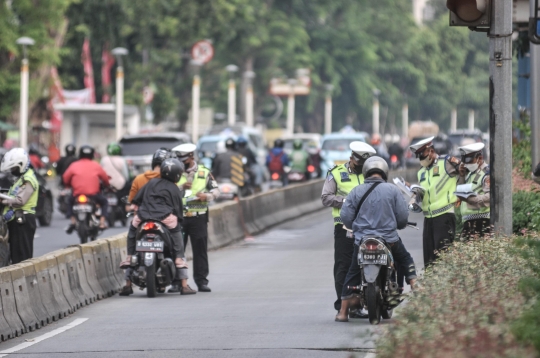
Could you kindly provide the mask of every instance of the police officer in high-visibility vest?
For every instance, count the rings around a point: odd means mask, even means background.
[[[3,199],[1,204],[4,204],[3,219],[8,222],[9,241],[10,247],[11,263],[15,264],[33,257],[33,242],[36,229],[36,218],[35,216],[39,193],[39,184],[33,170],[30,166],[30,160],[28,155],[23,148],[13,148],[5,154],[0,165],[1,172],[10,172],[16,179],[8,193],[9,199]]]
[[[353,188],[364,183],[364,178],[362,172],[364,162],[371,156],[376,154],[375,149],[366,143],[358,141],[350,143],[351,154],[349,162],[335,166],[328,171],[327,178],[323,187],[321,198],[324,206],[332,208],[332,213],[334,224],[334,277],[337,299],[334,303],[334,307],[338,312],[341,308],[341,297],[344,281],[350,266],[354,249],[354,237],[345,230],[341,221],[340,212],[341,208],[346,197]]]
[[[456,194],[461,201],[460,207],[463,223],[463,229],[461,235],[461,239],[468,239],[476,235],[482,236],[491,232],[490,213],[490,181],[489,166],[484,162],[482,152],[485,146],[484,143],[474,143],[459,148],[461,159],[460,172],[463,174],[457,184],[470,184],[473,195],[465,196],[458,195],[463,192],[459,191]]]
[[[410,204],[409,209],[414,212],[424,212],[423,246],[424,266],[429,266],[436,258],[436,252],[441,251],[454,241],[456,222],[454,208],[458,200],[455,194],[459,173],[460,160],[451,156],[438,155],[433,148],[434,137],[430,137],[410,146],[410,150],[420,159],[421,168],[418,173],[419,186],[412,188],[413,195]]]
[[[184,163],[186,169],[178,184],[179,188],[185,191],[190,190],[191,194],[184,198],[184,220],[182,225],[184,234],[184,248],[187,244],[188,237],[190,237],[193,254],[193,266],[194,274],[193,276],[199,292],[211,292],[208,283],[209,266],[207,249],[208,243],[208,203],[218,198],[220,194],[217,183],[211,174],[209,169],[202,165],[198,165],[194,159],[194,153],[196,149],[196,145],[190,143],[186,143],[173,148],[172,151],[176,153],[177,158]],[[168,292],[173,293],[179,292],[178,284],[174,284]]]

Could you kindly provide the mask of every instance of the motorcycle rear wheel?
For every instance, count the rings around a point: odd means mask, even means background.
[[[87,243],[88,241],[88,236],[89,236],[87,223],[85,221],[81,221],[78,223],[77,232],[78,234],[80,239],[80,243],[83,244]]]
[[[368,286],[366,287],[365,294],[369,320],[371,324],[376,325],[380,323],[381,315],[381,303],[379,299],[379,289],[375,283],[368,283]]]
[[[156,280],[156,260],[154,260],[151,266],[147,266],[146,269],[146,283],[147,297],[151,298],[156,297],[157,293]]]

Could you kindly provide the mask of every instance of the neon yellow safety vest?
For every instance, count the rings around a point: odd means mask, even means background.
[[[418,171],[418,177],[419,185],[425,190],[422,203],[422,209],[425,216],[431,218],[439,216],[453,210],[457,198],[454,194],[456,189],[458,176],[451,177],[446,171],[445,166],[445,161],[444,157],[440,157],[429,169],[424,167]]]
[[[481,195],[485,194],[483,187],[485,177],[489,174],[489,167],[486,166],[485,168],[479,170],[475,173],[471,173],[466,179],[466,184],[472,184],[472,189],[477,195]],[[470,205],[464,202],[462,203],[466,205],[461,205],[461,212],[463,221],[475,220],[476,219],[490,218],[490,207],[485,207],[478,209],[473,209],[468,206]]]
[[[17,181],[13,184],[8,193],[9,196],[16,196],[22,185],[27,181],[34,189],[34,191],[27,202],[20,208],[14,210],[21,210],[25,213],[34,214],[36,213],[36,207],[38,202],[39,192],[39,184],[33,170],[29,168],[22,176],[17,179]],[[4,207],[4,214],[9,210],[9,207]]]
[[[351,173],[344,163],[329,170],[329,172],[333,177],[336,182],[337,188],[336,195],[345,197],[357,186],[364,183],[364,176],[360,174]],[[342,223],[340,216],[341,209],[337,208],[332,208],[332,214],[335,225]]]
[[[207,179],[210,174],[210,170],[202,165],[198,165],[197,171],[194,174],[191,190],[192,192],[192,197],[199,193],[206,192]],[[187,203],[186,198],[183,198],[183,204],[185,209],[186,206],[190,209],[186,210],[184,209],[185,212],[206,212],[208,209],[208,201],[201,201],[197,200]],[[177,184],[179,187],[186,183],[188,174],[184,172],[180,180]]]

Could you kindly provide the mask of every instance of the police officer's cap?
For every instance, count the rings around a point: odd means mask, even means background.
[[[184,143],[173,148],[172,151],[177,153],[178,156],[182,157],[194,152],[195,151],[197,147],[195,144],[189,143]]]
[[[418,153],[422,153],[425,149],[432,146],[433,142],[434,136],[427,138],[416,143],[417,144],[412,145],[409,147],[412,152],[416,154]]]
[[[364,142],[360,141],[354,141],[350,143],[350,148],[354,155],[361,158],[366,159],[370,157],[371,156],[376,154],[376,150],[370,145]]]
[[[471,155],[472,154],[481,153],[485,146],[485,144],[481,142],[477,142],[479,143],[475,143],[459,147],[460,154],[463,156]]]

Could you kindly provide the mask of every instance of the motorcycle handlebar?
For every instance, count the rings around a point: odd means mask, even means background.
[[[407,225],[413,226],[417,226],[417,223],[415,222],[407,222]]]

